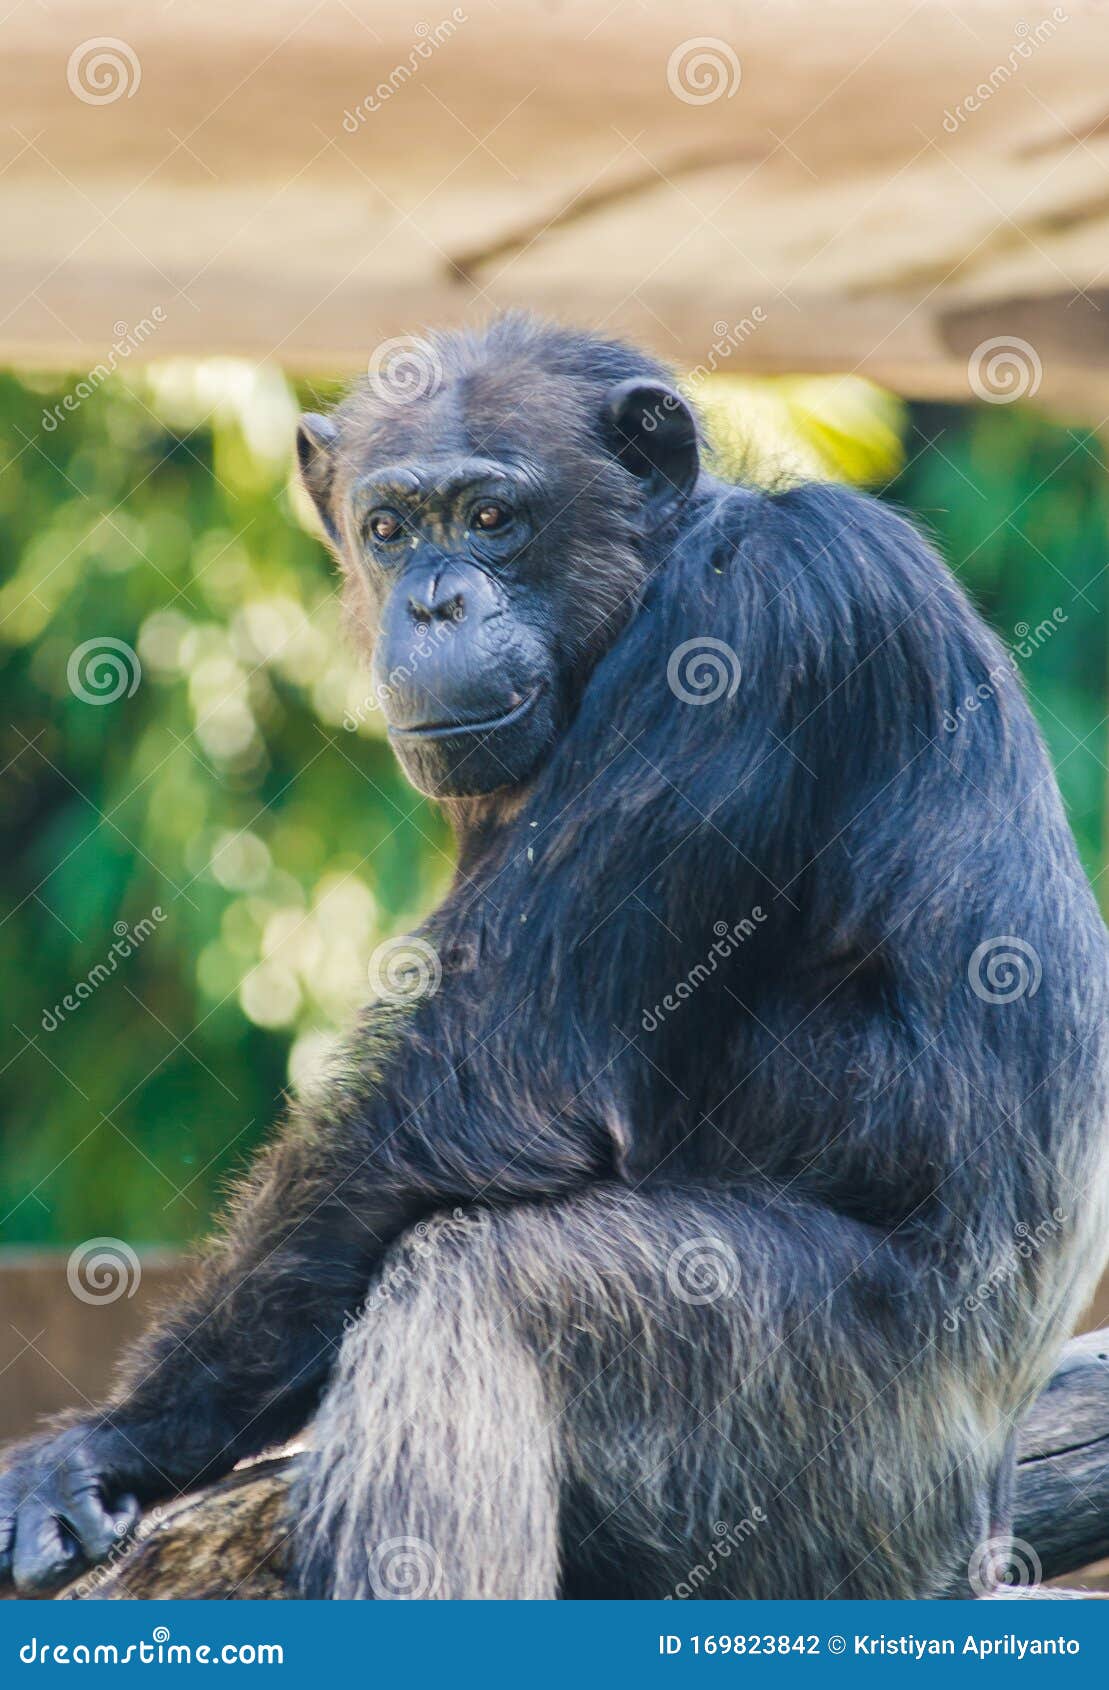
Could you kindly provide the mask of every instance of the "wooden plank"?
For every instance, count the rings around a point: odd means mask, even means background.
[[[710,360],[721,330],[761,307],[765,321],[723,355],[730,370],[859,369],[909,393],[969,397],[967,363],[984,339],[1017,333],[1039,350],[1043,398],[1095,410],[1109,395],[1109,362],[1101,288],[1109,224],[1109,126],[1101,71],[1109,51],[1109,13],[969,0],[954,11],[903,0],[841,0],[833,21],[818,0],[746,8],[705,0],[695,24],[662,4],[609,12],[581,3],[514,8],[489,0],[429,12],[422,0],[252,0],[151,8],[144,0],[112,0],[96,14],[97,38],[82,0],[58,0],[51,8],[15,7],[0,23],[0,203],[6,261],[0,274],[0,359],[88,369],[160,310],[162,319],[117,361],[219,350],[277,359],[299,369],[359,368],[379,341],[426,322],[472,320],[496,305],[524,304],[633,335],[687,366]]]

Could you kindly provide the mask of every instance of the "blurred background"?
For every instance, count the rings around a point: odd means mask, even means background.
[[[1078,0],[1036,16],[987,0],[947,7],[841,0],[833,28],[815,0],[698,7],[695,24],[664,3],[473,3],[425,15],[406,0],[297,0],[163,7],[104,0],[92,29],[81,0],[15,0],[0,22],[0,643],[0,816],[5,833],[0,966],[0,1438],[26,1429],[36,1414],[98,1397],[120,1347],[174,1281],[178,1251],[207,1228],[221,1193],[295,1090],[310,1096],[337,1030],[364,996],[373,948],[418,920],[449,881],[452,851],[443,824],[397,774],[368,682],[340,629],[336,576],[290,470],[297,410],[326,409],[350,376],[403,353],[405,334],[519,305],[640,340],[674,366],[705,413],[721,470],[850,480],[907,510],[931,535],[1010,651],[1050,749],[1086,870],[1109,910],[1109,494],[1104,464],[1109,401],[1109,123],[1103,86],[1109,12]],[[1088,1322],[1109,1321],[1104,1293]]]

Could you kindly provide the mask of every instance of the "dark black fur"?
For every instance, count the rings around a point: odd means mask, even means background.
[[[374,637],[388,589],[362,566],[345,523],[352,488],[374,463],[471,450],[535,466],[566,510],[545,520],[523,566],[528,593],[547,595],[555,695],[540,763],[517,790],[451,796],[464,871],[423,932],[445,964],[440,990],[407,1010],[371,1009],[353,1038],[326,1112],[298,1112],[252,1175],[190,1295],[140,1349],[111,1408],[19,1456],[1,1486],[23,1589],[46,1588],[105,1537],[81,1487],[114,1506],[191,1485],[303,1427],[327,1390],[299,1530],[302,1587],[314,1594],[384,1594],[366,1563],[375,1543],[414,1533],[431,1549],[437,1594],[665,1595],[691,1577],[699,1595],[913,1596],[965,1591],[973,1548],[995,1530],[1013,1419],[1045,1375],[1103,1261],[1105,1227],[1107,946],[1037,731],[1005,659],[944,566],[910,526],[874,500],[828,485],[764,494],[700,478],[664,477],[643,409],[634,462],[605,398],[616,385],[666,376],[632,350],[509,319],[479,338],[438,342],[443,380],[430,399],[392,408],[357,394],[304,452],[309,479],[350,575],[354,619]],[[710,705],[681,702],[666,675],[675,648],[709,636],[739,657],[740,685]],[[972,958],[984,943],[1015,934],[1043,968],[1038,990],[993,1003],[971,987]],[[394,1288],[387,1280],[416,1224],[458,1207],[464,1215]],[[695,1243],[726,1268],[715,1296],[674,1290]],[[993,672],[987,703],[955,734],[943,722]],[[722,1530],[761,1512],[766,1519],[724,1555]],[[721,927],[747,922],[740,942],[709,968]],[[504,614],[530,616],[517,575]],[[478,1420],[505,1467],[492,1472]]]

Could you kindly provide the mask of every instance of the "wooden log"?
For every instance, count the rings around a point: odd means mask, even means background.
[[[284,1505],[295,1454],[251,1463],[211,1486],[153,1510],[142,1521],[134,1540],[61,1591],[57,1599],[281,1599],[290,1597]]]
[[[253,1463],[214,1485],[155,1511],[142,1522],[137,1540],[99,1568],[92,1569],[61,1593],[61,1599],[234,1598],[290,1598],[287,1518],[283,1508],[298,1455],[292,1454]],[[1109,1328],[1071,1341],[1053,1377],[1028,1414],[1019,1436],[1014,1536],[1035,1551],[1046,1579],[1072,1573],[1109,1554]]]
[[[1108,1327],[1073,1340],[1065,1350],[1060,1365],[1022,1424],[1019,1440],[1014,1535],[1034,1548],[1047,1578],[1068,1574],[1109,1555],[1109,1331]]]

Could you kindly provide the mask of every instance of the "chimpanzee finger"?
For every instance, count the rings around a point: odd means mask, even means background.
[[[15,1531],[14,1507],[0,1516],[0,1589],[11,1583],[12,1576],[12,1553]]]
[[[15,1587],[20,1595],[45,1595],[58,1588],[77,1572],[81,1564],[79,1551],[59,1520],[44,1503],[31,1497],[20,1508],[16,1523],[13,1566]]]
[[[79,1469],[63,1473],[59,1489],[58,1510],[63,1521],[77,1541],[86,1558],[93,1563],[103,1560],[125,1537],[133,1522],[125,1513],[117,1524],[117,1515],[102,1498],[102,1491],[97,1475],[88,1471]]]
[[[12,1583],[12,1564],[17,1510],[21,1499],[26,1490],[25,1476],[20,1474],[18,1461],[0,1476],[0,1589]]]

